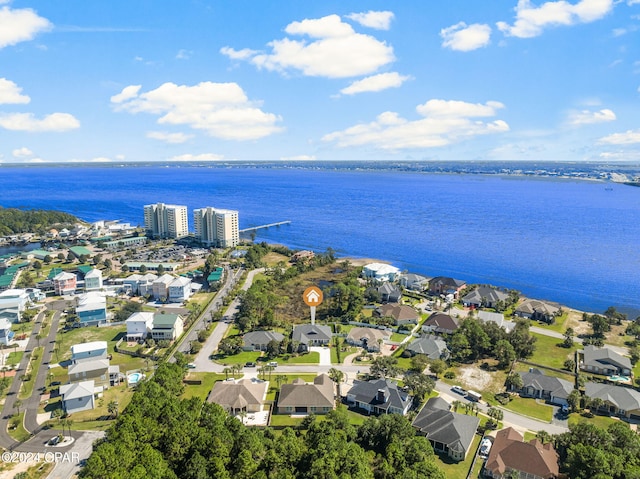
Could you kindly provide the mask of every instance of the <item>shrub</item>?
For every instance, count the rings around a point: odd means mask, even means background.
[[[455,378],[456,377],[455,372],[451,371],[446,371],[444,374],[444,378],[447,379],[451,380]]]

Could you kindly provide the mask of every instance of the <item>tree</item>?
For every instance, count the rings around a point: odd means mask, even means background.
[[[107,407],[109,414],[113,416],[115,418],[117,418],[119,410],[119,406],[118,401],[114,400],[113,400],[108,403]]]
[[[13,406],[17,411],[18,416],[20,413],[20,409],[22,405],[22,401],[20,399],[16,399]]]
[[[581,396],[579,391],[574,389],[569,395],[567,398],[567,402],[570,408],[571,412],[577,412],[580,408],[580,406]]]
[[[576,365],[574,360],[572,359],[567,359],[564,363],[564,368],[571,372],[574,372],[575,370]]]
[[[375,377],[380,378],[386,378],[395,377],[399,373],[399,369],[397,365],[398,359],[390,356],[381,356],[374,359],[371,365],[370,370],[370,374]]]
[[[536,338],[530,335],[529,330],[529,321],[525,320],[516,321],[516,325],[514,328],[508,335],[508,339],[513,347],[518,359],[525,359],[531,357],[535,350],[535,346]]]
[[[274,339],[273,339],[267,344],[266,349],[266,354],[268,358],[273,358],[277,356],[280,350],[280,342]]]
[[[498,361],[498,368],[507,368],[516,358],[516,352],[514,348],[509,341],[505,340],[499,340],[495,347],[494,352],[495,356]]]
[[[409,390],[414,397],[415,403],[420,404],[424,398],[424,396],[430,393],[435,387],[435,381],[430,377],[422,373],[417,373],[407,372],[404,376],[404,383],[409,389]]]
[[[342,381],[344,380],[344,373],[338,369],[336,368],[331,368],[328,372],[330,379],[336,383],[337,387],[338,398],[342,397],[341,396],[341,389],[340,391]]]
[[[570,327],[565,331],[564,336],[564,340],[562,344],[564,348],[571,348],[573,345],[574,339],[574,332],[573,328]]]
[[[503,420],[504,416],[504,414],[502,410],[498,408],[494,407],[490,407],[487,411],[487,415],[491,418],[492,428],[497,427],[499,421]]]
[[[446,362],[441,359],[434,359],[436,360],[432,360],[429,364],[429,368],[430,372],[434,374],[436,378],[437,380],[439,376],[439,375],[443,373],[447,368],[447,366]]]
[[[552,437],[548,432],[544,430],[541,430],[536,433],[536,438],[541,442],[544,444],[550,443],[552,439]]]
[[[522,378],[520,374],[514,373],[512,373],[508,375],[506,380],[505,385],[508,390],[520,390],[523,386],[523,382]]]
[[[410,363],[410,370],[414,372],[420,373],[424,371],[429,364],[429,358],[423,354],[417,354],[411,358]]]

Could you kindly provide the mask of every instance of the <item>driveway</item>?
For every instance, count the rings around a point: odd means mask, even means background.
[[[319,364],[321,366],[331,366],[331,352],[330,348],[326,347],[310,347],[310,352],[318,352],[320,357]]]

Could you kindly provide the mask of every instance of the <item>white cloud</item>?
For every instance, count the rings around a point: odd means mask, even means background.
[[[316,160],[316,156],[314,155],[296,155],[298,156],[281,157],[280,160],[285,161],[312,161]]]
[[[241,87],[235,83],[223,83],[203,82],[193,86],[175,84],[168,82],[155,89],[141,94],[139,86],[129,86],[123,89],[121,93],[113,96],[112,101],[116,110],[132,113],[143,112],[162,116],[158,119],[158,124],[187,125],[193,129],[204,130],[211,136],[224,139],[248,140],[261,138],[283,130],[275,124],[282,120],[279,116],[264,112],[248,99]]]
[[[224,159],[224,156],[210,153],[203,154],[196,154],[198,155],[190,154],[186,154],[175,156],[168,159],[171,161],[215,161]]]
[[[599,139],[597,143],[602,144],[624,145],[639,144],[640,142],[640,129],[636,130],[628,130],[623,133],[615,133]]]
[[[489,44],[491,33],[491,27],[485,24],[477,24],[467,25],[464,21],[457,24],[441,30],[440,35],[443,40],[442,46],[453,50],[462,51],[470,51],[487,46]]]
[[[13,10],[6,6],[0,8],[0,48],[16,44],[20,42],[31,40],[40,32],[47,31],[52,28],[52,24],[46,19],[37,15],[35,11],[31,9],[15,9]]]
[[[146,135],[147,138],[156,139],[167,143],[174,144],[180,144],[185,142],[194,136],[193,135],[189,135],[181,132],[173,133],[162,131],[149,131]]]
[[[223,47],[220,51],[231,58],[249,61],[259,68],[286,73],[291,70],[298,71],[307,76],[334,78],[343,78],[372,74],[381,67],[394,61],[393,48],[371,36],[354,32],[351,25],[342,21],[339,16],[334,14],[318,19],[306,19],[299,22],[293,22],[284,29],[288,35],[301,35],[311,37],[312,41],[287,38],[270,42],[271,53],[257,53],[250,50],[235,50],[229,47]]]
[[[174,58],[184,60],[191,58],[193,52],[188,50],[182,49],[180,49],[176,55],[176,57]]]
[[[498,110],[504,107],[501,103],[492,101],[482,104],[475,104],[459,101],[438,100],[434,99],[416,107],[416,111],[424,118],[412,121],[401,118],[396,112],[383,112],[373,122],[366,124],[359,124],[346,129],[328,134],[323,137],[324,141],[337,143],[339,147],[360,146],[368,145],[387,150],[440,147],[481,135],[504,132],[509,130],[507,123],[502,120],[483,122],[472,118],[495,116]]]
[[[389,30],[391,21],[393,20],[394,16],[393,12],[389,11],[367,11],[369,12],[357,13],[353,13],[346,16],[348,18],[366,27],[381,30]]]
[[[0,78],[0,104],[26,104],[30,102],[30,97],[22,94],[22,88],[17,86],[15,83],[5,78]]]
[[[403,76],[396,72],[389,72],[371,76],[360,80],[355,81],[347,87],[340,90],[340,93],[347,95],[351,95],[366,92],[376,92],[391,88],[396,88],[401,86],[406,81],[412,77],[408,76]]]
[[[627,0],[627,3],[629,6],[637,4],[640,4],[640,0]]]
[[[568,120],[568,123],[573,126],[578,126],[612,121],[616,120],[616,115],[611,109],[602,109],[597,111],[584,110],[570,113]]]
[[[73,115],[66,113],[54,113],[46,116],[41,119],[34,118],[33,113],[12,113],[8,114],[0,114],[0,127],[13,131],[42,132],[62,132],[80,128],[80,123]]]
[[[568,2],[564,0],[554,1],[548,1],[537,7],[533,5],[530,0],[519,0],[515,9],[516,17],[514,24],[510,25],[505,22],[498,22],[497,26],[506,35],[521,38],[529,38],[538,36],[547,28],[557,26],[568,26],[581,23],[588,23],[602,18],[613,9],[614,0],[581,0],[574,4]]]
[[[34,156],[34,153],[29,149],[25,147],[21,147],[23,148],[15,149],[11,152],[15,158],[25,158]]]

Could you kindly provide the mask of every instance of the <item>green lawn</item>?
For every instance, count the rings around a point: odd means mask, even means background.
[[[258,351],[243,351],[237,354],[216,358],[216,362],[224,365],[241,364],[243,365],[247,362],[255,362],[261,357],[262,353]]]
[[[576,343],[570,348],[565,348],[558,345],[562,343],[562,339],[555,338],[535,333],[531,333],[532,336],[537,338],[535,345],[535,351],[532,357],[528,359],[529,361],[550,367],[562,369],[565,361],[574,358],[574,352],[578,349],[580,345]]]
[[[15,351],[10,353],[9,354],[7,360],[7,365],[9,366],[13,366],[17,365],[21,361],[24,354],[24,352],[22,351]]]
[[[538,403],[534,398],[522,398],[514,395],[513,398],[504,408],[516,413],[545,421],[550,423],[553,416],[553,408],[549,405]]]
[[[18,394],[18,399],[25,399],[29,398],[32,394],[35,383],[36,377],[42,361],[43,347],[35,347],[30,360],[30,364],[27,369],[31,380],[21,382],[23,383]]]
[[[465,460],[460,462],[456,462],[444,455],[437,454],[435,455],[440,459],[435,462],[445,474],[447,479],[466,479],[481,439],[481,437],[476,434],[470,447]]]
[[[358,351],[359,348],[354,347],[346,345],[342,346],[342,343],[340,346],[340,362],[338,359],[338,350],[335,346],[330,348],[331,356],[331,360],[332,364],[339,364],[343,363],[345,358],[350,355]]]
[[[553,371],[555,370],[543,369],[541,367],[542,373],[548,376],[557,377],[574,383],[575,378],[572,374],[567,371],[564,373]],[[519,362],[514,366],[514,372],[528,372],[532,366]]]
[[[400,343],[401,342],[409,335],[403,334],[399,334],[401,333],[393,332],[390,338],[391,341]]]
[[[119,326],[114,326],[98,328],[94,327],[83,327],[74,329],[67,331],[62,330],[57,335],[56,339],[59,350],[59,360],[62,361],[71,357],[71,346],[82,343],[97,341],[107,341],[108,345],[108,353],[114,353],[114,348],[117,341],[126,334],[126,324]]]
[[[317,352],[308,352],[310,353],[303,354],[296,356],[292,355],[287,358],[280,356],[274,359],[279,363],[283,365],[298,364],[318,364],[320,360],[320,354]]]
[[[304,417],[291,417],[290,415],[278,414],[271,414],[270,426],[284,426],[297,427],[302,421]],[[347,409],[346,413],[350,423],[357,426],[363,424],[368,417]],[[317,415],[315,420],[320,421],[326,420],[324,415]]]
[[[588,422],[594,424],[602,429],[606,429],[610,425],[614,423],[621,423],[627,425],[629,424],[616,418],[612,418],[607,416],[595,415],[591,418],[585,417],[578,413],[571,413],[568,420],[569,425],[576,424],[580,422]]]
[[[189,372],[185,379],[189,380],[194,379],[203,381],[200,385],[185,384],[185,388],[181,398],[188,399],[194,397],[198,397],[204,401],[205,401],[215,382],[226,379],[226,375],[224,374],[198,372]],[[235,378],[239,378],[237,374]]]
[[[11,437],[16,440],[21,442],[25,441],[30,438],[30,434],[26,430],[23,425],[25,411],[21,411],[20,414],[12,418],[9,422],[10,426],[15,420],[17,423],[17,427],[14,429],[9,428],[8,432]]]

